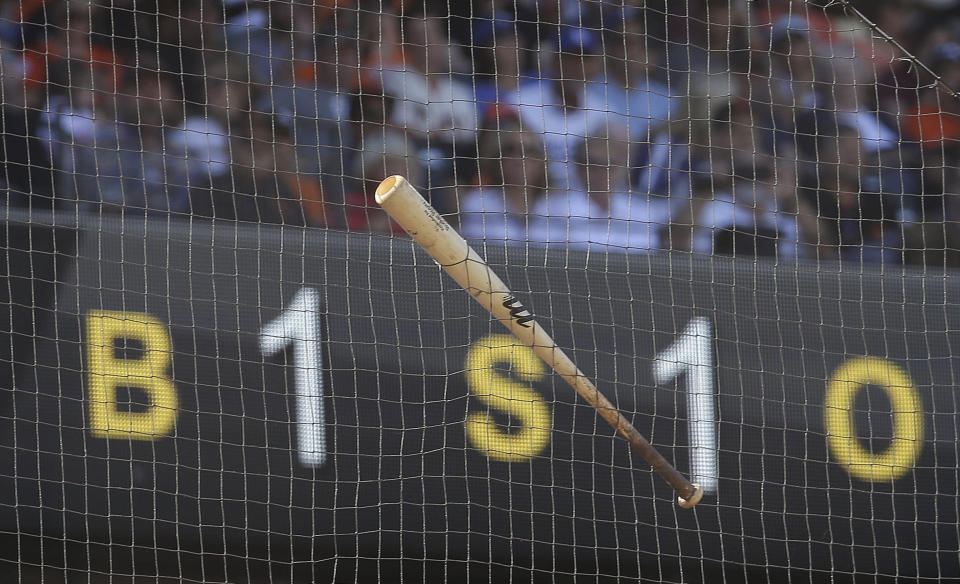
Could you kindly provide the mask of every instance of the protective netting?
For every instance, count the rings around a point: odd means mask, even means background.
[[[0,575],[25,582],[614,581],[893,581],[960,578],[960,459],[954,347],[960,346],[956,268],[960,268],[960,23],[955,0],[592,1],[19,0],[0,3],[0,127],[4,286],[0,286]],[[445,275],[373,201],[377,184],[394,173],[405,176],[473,245],[590,379],[679,470],[706,488],[695,510],[678,509],[672,492],[584,401]]]

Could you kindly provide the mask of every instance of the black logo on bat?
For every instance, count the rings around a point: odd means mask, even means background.
[[[511,317],[515,319],[519,325],[530,328],[529,322],[534,320],[534,317],[529,310],[524,307],[516,297],[512,296],[508,296],[501,305],[510,310]]]

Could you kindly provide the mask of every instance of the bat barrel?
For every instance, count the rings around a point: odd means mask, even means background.
[[[405,178],[397,174],[382,181],[376,190],[375,197],[378,204],[398,223],[432,256],[444,267],[466,260],[469,250],[469,245]]]

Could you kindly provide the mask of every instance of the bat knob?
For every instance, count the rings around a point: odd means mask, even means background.
[[[697,483],[693,483],[694,491],[688,498],[678,497],[677,500],[677,504],[681,507],[687,509],[693,508],[703,497],[704,491],[702,487]]]

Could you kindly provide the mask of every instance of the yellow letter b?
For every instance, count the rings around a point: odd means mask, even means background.
[[[171,359],[172,342],[166,327],[155,318],[145,313],[94,310],[87,313],[86,342],[88,354],[89,421],[92,434],[97,437],[154,440],[173,431],[177,415],[178,397],[175,386],[167,374]],[[146,403],[142,411],[133,411],[129,403],[120,410],[119,388],[139,389],[146,395]],[[118,358],[116,350],[118,340],[125,343],[132,340],[142,346],[142,352],[133,359],[128,354]]]

